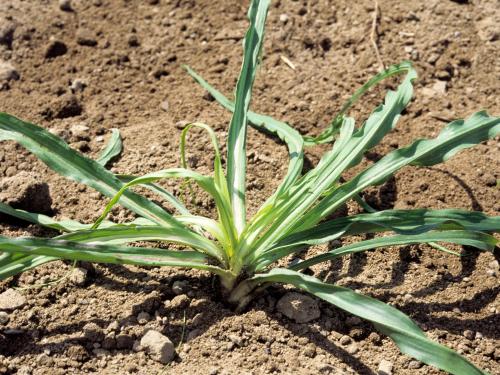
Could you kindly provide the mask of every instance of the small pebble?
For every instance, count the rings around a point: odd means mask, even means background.
[[[170,308],[174,309],[178,308],[181,309],[186,308],[189,304],[190,301],[187,295],[183,294],[182,295],[178,295],[171,300],[166,302],[165,305]]]
[[[494,260],[490,262],[489,261],[488,266],[490,269],[498,271],[500,268],[499,262],[496,260]]]
[[[167,100],[165,100],[160,103],[160,107],[163,111],[168,112],[169,108],[169,104]]]
[[[305,323],[319,318],[321,314],[318,303],[315,299],[297,292],[289,292],[284,295],[277,303],[276,307],[279,312],[298,323]]]
[[[359,349],[357,345],[353,343],[353,344],[348,345],[345,350],[348,351],[346,352],[352,355],[355,354],[359,351]]]
[[[229,335],[228,337],[230,341],[239,347],[242,347],[243,345],[243,340],[240,336],[232,334],[233,335]]]
[[[466,330],[463,332],[463,336],[468,339],[471,340],[473,340],[475,337],[475,332],[471,330]]]
[[[84,337],[88,340],[93,343],[102,341],[104,338],[104,334],[101,328],[95,323],[91,322],[84,325],[83,329]]]
[[[24,296],[14,289],[8,289],[0,294],[0,310],[15,310],[25,305],[26,303],[26,299]]]
[[[165,364],[170,363],[173,359],[175,355],[175,350],[174,345],[169,338],[165,336],[159,332],[154,330],[149,330],[142,338],[140,342],[141,347],[142,347],[148,352],[152,359],[160,363]]]
[[[413,360],[408,364],[408,368],[411,369],[418,369],[422,367],[423,365],[423,363],[419,361]]]
[[[69,281],[73,284],[79,286],[83,286],[85,283],[87,279],[87,275],[88,271],[86,269],[79,267],[75,267],[72,271],[69,277]]]
[[[72,10],[71,0],[59,0],[59,9],[63,11],[69,12],[73,11]]]
[[[378,375],[392,375],[393,373],[393,362],[388,361],[384,359],[379,363],[378,370]]]
[[[19,74],[15,67],[11,64],[0,60],[0,81],[4,81],[15,80],[19,79]]]
[[[137,320],[139,324],[144,325],[151,320],[151,317],[149,313],[142,311],[137,316]]]
[[[351,337],[350,337],[346,335],[345,335],[341,337],[339,341],[341,345],[347,345],[351,343],[352,341]]]
[[[70,86],[70,88],[73,93],[82,92],[83,92],[85,88],[87,85],[85,81],[81,79],[77,78],[73,80]]]
[[[76,41],[78,45],[93,47],[97,45],[97,40],[93,32],[87,29],[81,28],[77,30],[76,35]]]
[[[9,322],[10,318],[8,314],[9,313],[3,312],[5,311],[0,311],[0,324],[7,324]]]

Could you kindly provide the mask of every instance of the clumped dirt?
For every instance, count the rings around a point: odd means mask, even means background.
[[[319,301],[320,317],[308,323],[297,323],[282,315],[275,306],[288,289],[274,286],[241,314],[236,314],[220,301],[213,279],[205,273],[164,269],[81,264],[68,278],[71,263],[55,262],[0,283],[0,291],[19,286],[28,303],[0,322],[0,374],[123,374],[127,373],[150,374],[372,374],[392,366],[393,374],[436,374],[440,372],[400,354],[387,338],[376,333],[373,327]],[[8,0],[0,3],[0,109],[46,127],[92,158],[98,155],[113,128],[119,128],[124,138],[124,152],[112,166],[112,171],[136,174],[178,165],[179,134],[185,121],[202,121],[214,127],[223,142],[230,116],[185,74],[180,64],[188,64],[226,94],[232,94],[241,61],[241,43],[246,25],[246,2],[174,0],[72,0],[69,12],[65,2]],[[366,157],[365,165],[416,138],[435,136],[445,122],[487,107],[492,114],[500,113],[498,101],[499,42],[497,1],[457,1],[443,0],[398,2],[379,0],[378,46],[385,65],[413,59],[420,76],[415,85],[415,98],[394,131]],[[377,71],[378,65],[370,38],[374,1],[274,1],[269,16],[263,61],[254,90],[253,109],[287,121],[305,134],[317,134],[326,126],[350,94]],[[490,373],[500,373],[500,311],[498,254],[470,252],[460,258],[438,252],[424,245],[382,250],[336,261],[313,270],[321,278],[351,287],[395,305],[416,320],[431,337],[456,350]],[[464,152],[442,165],[429,168],[406,168],[383,186],[368,190],[366,197],[377,208],[454,207],[499,214],[499,142],[492,139]],[[2,199],[20,202],[19,207],[51,211],[56,217],[90,222],[97,218],[106,201],[101,195],[57,176],[17,144],[2,141],[0,150]],[[249,193],[252,212],[274,190],[287,168],[287,150],[274,139],[249,130]],[[149,327],[161,331],[177,345],[177,358],[167,366],[154,361],[134,344]],[[190,166],[208,173],[213,153],[203,134],[194,130],[190,139]],[[7,236],[52,236],[50,231],[1,217],[0,234]],[[360,122],[378,104],[394,81],[370,92],[351,114]],[[202,214],[213,215],[213,206],[208,197],[198,194],[192,207]],[[309,149],[307,159],[313,165],[326,147]],[[133,216],[118,207],[111,218],[121,222]],[[60,278],[64,279],[43,289],[34,286]],[[351,204],[344,210],[351,213],[359,209]],[[180,190],[175,182],[168,185],[177,194]]]

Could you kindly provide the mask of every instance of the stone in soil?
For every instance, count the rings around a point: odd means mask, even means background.
[[[497,41],[500,37],[500,32],[498,26],[500,19],[500,15],[495,16],[486,17],[480,21],[476,22],[476,27],[479,38],[487,42],[492,42]]]
[[[83,362],[87,359],[88,359],[89,355],[86,349],[81,345],[72,345],[67,349],[66,354],[67,354],[69,358],[78,362]]]
[[[446,93],[447,87],[447,83],[444,81],[443,81],[437,80],[432,87],[432,90],[436,93],[441,95]]]
[[[378,375],[392,375],[393,373],[393,362],[383,359],[379,364],[378,369]]]
[[[81,28],[77,30],[76,35],[76,41],[78,45],[93,47],[97,45],[97,40],[94,34],[90,30],[83,28]]]
[[[104,338],[104,334],[102,329],[95,323],[91,322],[92,323],[87,323],[83,328],[84,337],[91,342],[99,342],[103,340]]]
[[[87,85],[86,81],[83,80],[78,78],[75,78],[72,82],[70,86],[72,93],[83,92]]]
[[[41,177],[33,172],[21,171],[13,176],[0,179],[0,201],[10,205],[14,208],[22,209],[27,211],[46,214],[52,214],[52,199],[51,199],[48,185],[42,181]]]
[[[176,281],[175,281],[172,286],[172,290],[176,295],[180,295],[185,293],[188,291],[189,287],[189,282],[184,280],[180,281],[180,280]]]
[[[9,62],[1,61],[0,59],[0,81],[6,81],[15,80],[19,79],[19,74],[15,67],[10,63]]]
[[[59,5],[59,9],[63,11],[70,12],[74,9],[72,9],[71,0],[59,0],[58,5]]]
[[[290,319],[291,319],[298,323],[307,323],[320,317],[320,309],[317,301],[310,297],[296,292],[289,292],[280,299],[277,304],[277,310]]]
[[[10,319],[9,314],[3,311],[0,311],[0,324],[6,324],[8,323]]]
[[[144,311],[142,311],[137,315],[137,319],[138,323],[142,325],[147,324],[151,319],[151,318],[150,314]]]
[[[169,308],[176,309],[180,309],[184,308],[188,306],[190,301],[187,295],[183,294],[179,295],[178,295],[171,300],[165,302],[165,306]]]
[[[169,338],[165,336],[159,332],[154,330],[150,330],[141,338],[140,344],[150,356],[154,360],[163,364],[167,364],[171,362],[175,355],[175,350],[174,345]]]
[[[17,291],[13,289],[8,289],[0,294],[0,310],[15,310],[25,305],[26,301],[25,297]]]
[[[463,332],[463,336],[468,339],[471,340],[473,340],[475,337],[475,332],[471,330],[466,330]]]
[[[14,33],[16,28],[15,24],[11,21],[5,18],[0,16],[0,45],[4,45],[8,47],[8,48],[12,48],[12,43],[14,39]]]
[[[89,134],[90,128],[84,123],[78,123],[71,126],[70,131],[72,136],[72,140],[75,141],[87,140],[88,141],[90,139]]]
[[[65,94],[55,99],[51,104],[50,107],[45,109],[42,113],[43,117],[48,120],[51,120],[55,118],[61,119],[78,116],[82,113],[83,109],[77,98],[71,94]]]
[[[86,269],[79,267],[75,267],[72,271],[69,277],[70,282],[75,285],[79,286],[83,286],[85,283],[87,279],[87,275],[88,271]]]
[[[45,50],[45,58],[49,59],[64,55],[67,53],[68,49],[66,45],[63,41],[58,40],[54,38],[51,38]]]
[[[132,348],[134,343],[134,339],[131,335],[125,334],[120,334],[116,336],[116,347],[119,349],[130,349]]]

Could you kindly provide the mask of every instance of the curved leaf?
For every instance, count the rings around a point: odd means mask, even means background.
[[[307,213],[300,227],[305,229],[313,225],[331,213],[347,200],[351,198],[369,186],[383,183],[398,170],[407,165],[431,165],[445,161],[459,151],[500,134],[500,117],[490,117],[486,112],[480,111],[465,120],[453,121],[444,128],[437,138],[419,140],[407,147],[393,151],[346,183],[342,185],[319,203],[316,207]]]
[[[493,236],[480,232],[456,230],[448,231],[433,231],[421,234],[411,235],[399,235],[380,237],[369,240],[362,241],[335,249],[326,253],[318,255],[294,265],[289,269],[301,270],[316,264],[324,262],[344,255],[371,250],[382,247],[402,245],[425,243],[441,241],[461,245],[475,247],[479,249],[493,251],[498,242]],[[457,252],[452,254],[459,255]]]
[[[96,161],[104,167],[113,159],[117,156],[122,152],[122,142],[119,130],[117,129],[111,129],[112,133],[111,137],[107,145],[100,155]]]
[[[474,212],[452,209],[437,210],[421,209],[413,210],[387,210],[374,213],[354,215],[331,220],[320,224],[312,228],[289,235],[265,253],[278,252],[284,256],[306,246],[323,244],[346,235],[391,231],[401,234],[419,234],[434,230],[444,230],[463,229],[472,231],[493,232],[500,231],[500,217],[490,217],[480,212]]]
[[[208,132],[210,138],[215,151],[214,166],[214,176],[213,183],[216,194],[213,195],[216,201],[217,207],[222,224],[222,229],[225,237],[222,243],[228,243],[227,250],[230,256],[232,256],[232,252],[236,245],[237,237],[238,237],[232,216],[231,201],[227,185],[227,181],[223,170],[222,165],[219,145],[215,133],[209,126],[202,123],[191,123],[186,125],[181,134],[181,141],[180,145],[181,157],[181,163],[183,168],[188,169],[185,154],[186,137],[189,130],[193,127],[198,127]]]
[[[230,195],[235,225],[238,235],[243,230],[246,220],[246,206],[245,202],[246,182],[246,147],[247,125],[247,113],[251,98],[251,92],[257,69],[263,41],[265,23],[270,0],[253,0],[250,5],[248,16],[250,24],[245,36],[243,44],[244,53],[242,66],[236,87],[234,112],[230,123],[227,144],[227,171],[228,189]]]
[[[153,192],[154,192],[160,196],[173,206],[173,208],[183,215],[189,215],[191,214],[184,204],[176,197],[170,192],[160,186],[156,184],[150,183],[140,184],[141,186],[146,188]],[[139,177],[138,176],[128,175],[118,174],[120,175],[115,175],[120,181],[124,183],[128,183]]]
[[[249,111],[247,113],[250,124],[255,128],[261,131],[268,132],[275,135],[279,138],[287,145],[289,156],[289,164],[287,173],[274,196],[279,196],[289,188],[299,177],[301,173],[303,165],[304,147],[304,142],[300,133],[287,124],[283,122],[276,120],[272,117]],[[225,108],[233,112],[234,110],[234,103],[229,100],[220,92],[213,87],[188,66],[184,66],[187,72],[205,89]]]
[[[355,92],[343,105],[340,111],[330,124],[330,126],[317,136],[313,137],[308,136],[304,136],[305,146],[309,146],[332,142],[337,134],[343,122],[343,118],[350,108],[370,89],[385,79],[398,74],[405,73],[409,73],[413,71],[412,63],[408,61],[403,62],[389,67],[385,70],[377,74],[357,90]]]
[[[276,218],[273,223],[259,240],[258,247],[260,252],[289,233],[295,231],[297,227],[305,229],[317,223],[304,222],[302,217],[323,195],[328,194],[338,181],[344,171],[360,162],[365,151],[373,147],[394,127],[402,112],[412,98],[413,90],[413,82],[417,76],[415,69],[410,69],[404,80],[398,87],[396,91],[388,91],[385,97],[384,103],[375,109],[364,124],[352,135],[353,123],[352,119],[344,119],[342,149],[338,145],[322,159],[320,166],[313,169],[300,179],[298,184],[303,184],[287,200],[282,203],[285,207]]]
[[[195,251],[176,251],[161,249],[138,247],[129,247],[75,242],[57,239],[31,238],[9,238],[0,236],[0,251],[11,253],[21,253],[29,255],[40,255],[70,260],[85,261],[100,263],[123,264],[131,264],[145,266],[169,266],[190,268],[204,270],[220,275],[225,276],[227,272],[218,267],[207,264],[208,258],[199,252]]]
[[[108,197],[113,197],[124,185],[110,172],[97,162],[85,157],[71,148],[60,138],[40,127],[23,121],[5,113],[0,113],[0,140],[14,140],[34,154],[50,168],[61,175],[75,181],[88,185]],[[147,199],[132,192],[126,192],[121,198],[121,204],[134,212],[159,224],[164,224],[170,226],[183,227],[173,217],[160,207]]]
[[[54,229],[63,232],[72,232],[80,230],[84,230],[92,228],[93,224],[84,224],[77,221],[67,219],[63,220],[56,220],[49,216],[37,213],[33,213],[19,209],[15,209],[0,201],[0,212],[14,217],[28,222],[40,225],[44,227]],[[115,226],[156,225],[155,223],[144,218],[137,218],[130,222],[118,224],[110,221],[103,221],[101,227],[107,228]]]
[[[378,330],[392,339],[403,353],[413,357],[420,361],[456,375],[484,375],[485,373],[454,351],[427,338],[422,330],[405,314],[391,306],[372,298],[363,295],[347,288],[324,283],[314,277],[305,275],[298,272],[284,269],[276,268],[265,274],[259,274],[250,279],[249,284],[243,285],[241,289],[249,289],[261,283],[274,282],[290,284],[328,302],[345,311],[358,316],[373,323]]]
[[[55,239],[77,242],[90,243],[88,242],[120,244],[141,241],[163,241],[175,243],[190,247],[220,260],[224,260],[221,250],[211,241],[190,231],[180,231],[176,228],[167,228],[160,226],[145,226],[123,227],[115,227],[85,230],[59,236]]]

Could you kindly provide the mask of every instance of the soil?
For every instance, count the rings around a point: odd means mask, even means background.
[[[295,323],[276,310],[277,300],[290,289],[276,285],[251,304],[246,312],[237,315],[221,301],[210,274],[166,269],[81,264],[76,277],[70,263],[55,262],[0,283],[0,292],[17,286],[28,301],[25,306],[9,314],[7,323],[0,324],[0,374],[268,374],[375,374],[388,365],[394,374],[437,374],[442,372],[401,355],[389,339],[376,333],[373,327],[319,301],[321,316],[309,323]],[[178,165],[179,134],[186,121],[202,121],[214,127],[223,144],[230,115],[187,76],[180,64],[188,64],[226,94],[232,94],[241,63],[241,44],[246,25],[246,1],[147,0],[37,1],[7,0],[0,2],[0,59],[7,63],[0,66],[0,109],[53,131],[88,156],[96,157],[109,137],[111,128],[119,128],[124,140],[124,151],[111,167],[115,172],[139,174]],[[389,151],[421,137],[433,137],[446,122],[486,108],[493,114],[500,113],[498,9],[496,0],[443,0],[398,2],[381,0],[377,44],[386,65],[412,59],[419,73],[414,99],[395,129],[367,156],[364,166]],[[350,94],[380,69],[370,37],[374,5],[372,0],[348,1],[274,1],[269,15],[263,60],[255,86],[252,109],[287,121],[305,134],[319,134]],[[460,258],[422,246],[383,249],[313,269],[319,277],[351,287],[395,305],[416,320],[429,336],[456,350],[492,374],[500,374],[499,254],[470,252]],[[499,144],[497,138],[464,151],[442,165],[428,168],[406,168],[381,187],[370,189],[365,197],[378,208],[461,208],[499,215]],[[0,173],[7,200],[30,206],[26,194],[39,203],[41,193],[47,201],[40,206],[56,216],[91,222],[98,217],[106,201],[101,195],[55,175],[17,144],[2,141],[0,151]],[[274,138],[249,130],[249,182],[250,212],[254,211],[277,186],[287,167],[287,149]],[[177,345],[177,357],[168,365],[160,364],[133,346],[147,328],[159,329]],[[209,172],[213,152],[203,133],[194,130],[190,138],[189,165],[203,172]],[[6,236],[51,236],[55,233],[1,216],[0,234]],[[360,122],[376,107],[393,81],[371,91],[350,113]],[[213,204],[200,193],[191,207],[201,214],[213,215]],[[113,211],[112,220],[125,221],[134,216],[119,208]],[[313,165],[326,147],[308,149],[308,161]],[[34,286],[59,278],[63,279],[42,289]],[[188,281],[180,287],[172,288],[175,281]],[[169,183],[174,192],[179,193],[179,184]],[[345,208],[351,213],[359,209],[353,204]]]

